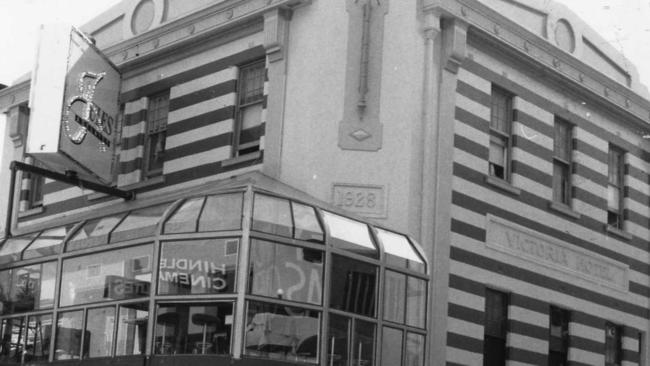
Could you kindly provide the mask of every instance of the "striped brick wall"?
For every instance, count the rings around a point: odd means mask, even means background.
[[[510,293],[508,346],[508,365],[546,365],[548,360],[550,305],[571,311],[569,359],[572,365],[604,365],[604,328],[607,321],[623,326],[628,335],[623,338],[624,364],[638,365],[638,329],[645,329],[650,313],[648,309],[650,292],[646,221],[650,218],[648,176],[644,174],[650,166],[644,159],[647,153],[613,135],[590,121],[568,112],[561,102],[547,99],[535,91],[519,85],[475,61],[469,61],[458,73],[455,119],[450,266],[449,323],[447,346],[447,365],[481,365],[483,349],[484,293],[486,286]],[[489,216],[535,232],[587,255],[611,259],[628,268],[628,289],[611,289],[590,281],[491,247],[486,242],[491,223]],[[488,166],[490,95],[492,82],[513,92],[512,164],[511,191],[493,185],[487,180]],[[553,163],[554,116],[559,116],[573,124],[572,150],[572,200],[568,213],[551,208]],[[626,232],[632,236],[630,240],[608,233],[606,227],[607,155],[610,140],[626,150],[625,206]]]
[[[148,102],[148,98],[142,96],[142,98],[125,103],[124,111],[125,115],[123,120],[121,149],[119,159],[118,186],[122,187],[139,182],[142,175],[142,162],[144,154],[144,145]]]

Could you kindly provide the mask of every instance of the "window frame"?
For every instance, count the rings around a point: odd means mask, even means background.
[[[624,167],[624,159],[625,151],[617,146],[610,144],[608,152],[608,190],[612,189],[616,191],[618,198],[618,206],[617,210],[610,209],[609,195],[608,194],[607,211],[607,226],[620,230],[623,230],[624,226],[624,178],[625,174]],[[612,176],[616,173],[616,177]]]
[[[510,297],[509,293],[486,287],[485,292],[484,332],[484,345],[483,354],[484,366],[505,366],[508,358],[507,349],[508,321],[509,312],[508,309],[510,302]],[[495,310],[500,310],[499,319],[497,319],[500,330],[497,332],[493,332],[489,323],[490,321],[494,322],[490,317],[492,310],[496,297],[501,297],[500,303],[503,308]],[[493,357],[501,359],[503,363],[499,365],[492,363]],[[494,347],[488,347],[488,345],[499,341],[499,350]]]
[[[623,326],[610,322],[605,323],[605,345],[604,350],[605,362],[605,366],[620,366],[622,361],[623,352],[622,343],[622,336]],[[612,357],[614,358],[613,362],[608,362],[608,355],[610,351],[613,352]],[[615,333],[609,333],[612,329]]]
[[[490,111],[489,132],[488,167],[488,175],[505,181],[510,182],[511,178],[512,144],[513,106],[513,94],[501,87],[493,84],[491,91]],[[496,164],[492,162],[492,146],[495,145],[503,151],[503,173],[498,175],[495,168]]]
[[[553,162],[553,201],[570,207],[572,196],[572,175],[573,171],[572,166],[572,140],[573,126],[568,121],[556,116],[554,122],[554,137]],[[560,176],[561,181],[567,182],[565,186],[556,187],[556,165],[566,176]],[[565,157],[562,155],[558,148],[564,148]],[[561,138],[564,138],[564,141],[557,141]],[[564,134],[559,133],[561,130]]]
[[[152,169],[151,164],[152,155],[151,140],[154,136],[158,135],[162,136],[162,142],[163,166],[164,164],[164,155],[166,148],[166,137],[168,125],[170,99],[170,88],[148,96],[147,97],[146,119],[144,129],[144,141],[142,167],[142,179],[151,179],[162,175],[164,166],[158,168]],[[164,112],[164,118],[160,117],[160,114],[155,113],[155,121],[153,112]],[[157,104],[165,102],[166,105]],[[161,102],[158,98],[163,98]]]
[[[554,306],[551,306],[549,316],[550,319],[549,324],[549,366],[551,366],[551,354],[554,353],[560,355],[563,366],[568,362],[569,335],[569,324],[571,320],[571,312],[568,310]],[[560,337],[554,336],[552,333],[552,328],[554,324],[554,316],[556,316],[559,315],[559,319],[557,319],[560,323]],[[560,349],[558,350],[553,349],[554,344],[553,339],[559,340],[560,345]]]
[[[236,93],[236,104],[234,120],[232,143],[232,158],[246,155],[260,151],[260,140],[245,143],[241,143],[243,130],[243,120],[245,111],[256,105],[263,105],[264,101],[264,87],[266,76],[266,62],[265,58],[260,58],[239,66]],[[255,95],[255,99],[250,101],[244,99],[243,93],[247,85],[245,78],[245,73],[255,70],[260,67],[262,71],[262,85],[254,90],[261,89],[260,95]],[[259,124],[263,123],[261,114]],[[253,149],[250,151],[246,150]]]

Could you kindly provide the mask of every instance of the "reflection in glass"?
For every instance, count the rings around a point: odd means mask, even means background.
[[[196,304],[167,304],[158,306],[154,339],[154,354],[229,354],[233,315],[233,308],[232,303],[222,303]]]
[[[45,314],[47,315],[30,316],[28,322],[24,362],[42,361],[47,361],[49,357],[49,351],[53,325],[53,318],[51,314]]]
[[[316,215],[314,208],[309,206],[304,205],[293,202],[291,203],[295,228],[294,238],[309,241],[324,242],[324,233]]]
[[[54,360],[62,360],[79,359],[80,355],[82,335],[82,323],[83,311],[82,310],[60,313],[57,322]]]
[[[251,248],[249,292],[253,294],[258,295],[317,304],[321,304],[322,288],[323,252],[315,250],[272,243],[253,239]]]
[[[372,323],[356,319],[354,322],[354,326],[352,350],[353,357],[352,359],[354,365],[374,365],[374,356],[375,334],[375,325]]]
[[[406,321],[407,325],[425,328],[426,314],[426,296],[427,298],[426,284],[425,280],[409,277],[406,296],[407,300],[407,314]]]
[[[30,242],[36,237],[37,233],[36,233],[10,238],[5,241],[0,249],[0,265],[11,263],[20,260],[21,253]]]
[[[330,306],[336,309],[340,310],[368,316],[375,316],[376,271],[376,267],[370,264],[337,255],[332,255],[332,272],[331,285]]]
[[[384,297],[384,319],[387,320],[398,323],[404,323],[405,298],[406,288],[406,276],[397,272],[386,270],[385,274]]]
[[[158,222],[169,205],[170,204],[164,204],[133,211],[112,231],[110,241],[115,242],[135,238],[150,236],[154,234]]]
[[[0,342],[0,363],[5,364],[19,364],[21,361],[21,354],[23,353],[24,335],[24,317],[18,318],[8,318],[2,319],[0,333],[2,338]]]
[[[293,307],[262,303],[249,302],[245,334],[245,355],[298,362],[318,363],[318,349],[320,329],[320,313],[310,310]]]
[[[381,229],[377,229],[377,236],[383,246],[386,256],[387,263],[393,265],[416,270],[423,272],[424,270],[424,262],[414,249],[411,244],[405,236]]]
[[[338,248],[345,249],[352,252],[377,258],[378,252],[370,236],[369,229],[367,225],[361,222],[350,219],[329,212],[323,211],[323,217],[326,225],[329,231],[332,241],[332,245]]]
[[[424,356],[425,338],[423,335],[412,333],[407,334],[405,353],[406,351],[406,359],[405,366],[424,366]]]
[[[252,229],[258,231],[264,232],[287,237],[291,237],[293,228],[290,205],[288,200],[255,193]]]
[[[199,221],[199,232],[213,231],[236,230],[241,229],[242,214],[243,206],[243,193],[233,193],[210,196],[208,196]]]
[[[347,366],[349,357],[348,353],[350,320],[347,318],[334,314],[330,314],[328,331],[329,337],[327,344],[328,349],[327,354],[327,365],[334,366]]]
[[[147,324],[149,316],[148,307],[148,303],[123,304],[119,308],[118,326],[116,344],[116,356],[129,355],[139,355],[145,353],[145,345],[147,333]]]
[[[68,225],[44,231],[36,240],[27,247],[23,253],[23,259],[28,259],[41,257],[60,253],[63,240],[73,225]]]
[[[164,233],[178,233],[195,232],[197,229],[197,221],[203,205],[204,197],[199,197],[190,199],[183,203],[166,222],[164,226]]]
[[[110,251],[79,257],[64,260],[61,283],[60,306],[66,306],[100,301],[130,299],[148,296],[150,292],[152,244]]]
[[[16,268],[0,272],[0,297],[2,313],[4,314],[38,310],[52,307],[53,303],[56,268],[56,262],[48,262],[46,263]]]
[[[111,356],[115,315],[115,306],[90,309],[87,312],[86,330],[85,334],[87,339],[84,340],[84,358],[104,357]]]
[[[401,330],[385,327],[383,329],[382,347],[381,350],[381,366],[400,366],[402,359],[402,337],[403,335]]]
[[[84,249],[106,244],[108,241],[108,235],[113,228],[120,222],[124,215],[125,214],[119,214],[117,215],[94,219],[86,222],[68,242],[66,246],[66,251],[72,251]]]

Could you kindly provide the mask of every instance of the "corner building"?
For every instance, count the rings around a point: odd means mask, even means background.
[[[124,200],[19,171],[10,191],[10,161],[43,164],[26,152],[30,113],[28,76],[0,91],[0,108],[8,116],[0,181],[7,224],[0,252],[0,364],[121,365],[273,365],[308,364],[335,366],[512,365],[648,365],[650,273],[649,242],[649,130],[650,102],[633,66],[564,6],[545,1],[398,0],[124,0],[81,28],[121,72],[120,115],[110,137],[118,150],[105,158],[113,163],[112,187],[137,193],[133,201]]]

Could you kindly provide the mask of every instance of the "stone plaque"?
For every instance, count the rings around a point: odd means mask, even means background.
[[[491,248],[540,264],[605,285],[628,292],[628,275],[629,267],[614,260],[566,243],[551,237],[496,217],[488,215],[487,224],[486,245]]]
[[[333,195],[332,199],[334,204],[339,207],[348,211],[354,212],[367,217],[386,217],[386,203],[387,197],[385,187],[380,185],[348,184],[342,183],[333,183]]]

